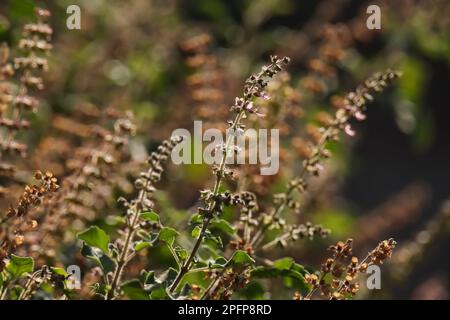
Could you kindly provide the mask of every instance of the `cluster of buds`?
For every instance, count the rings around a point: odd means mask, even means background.
[[[293,198],[290,194],[286,193],[280,193],[274,195],[274,199],[273,201],[275,205],[280,205],[282,204],[286,206],[290,209],[296,214],[300,213],[300,207],[301,207],[300,203]],[[295,189],[290,184],[289,188]],[[306,188],[306,183],[304,185]]]
[[[145,210],[153,208],[153,201],[150,199],[155,190],[155,184],[161,180],[161,177],[164,170],[163,165],[169,158],[174,147],[183,141],[183,137],[179,136],[173,136],[168,140],[164,140],[161,145],[158,146],[156,151],[151,153],[150,157],[148,158],[149,168],[146,172],[142,172],[139,178],[136,179],[134,183],[136,189],[140,191],[141,196],[137,199],[133,200],[131,204],[136,204],[139,206],[139,210]]]
[[[20,72],[21,89],[18,96],[14,101],[15,106],[21,108],[26,108],[34,111],[38,104],[37,99],[29,95],[28,92],[33,89],[42,90],[44,87],[41,72],[48,70],[48,62],[45,56],[52,49],[52,45],[49,43],[52,33],[52,29],[46,22],[51,15],[49,11],[42,9],[36,9],[37,22],[25,25],[23,33],[24,38],[19,41],[19,48],[26,54],[22,57],[18,57],[14,59],[14,68]]]
[[[364,113],[367,104],[374,100],[373,93],[377,93],[381,92],[390,85],[390,83],[401,75],[399,72],[390,70],[374,74],[373,76],[368,79],[353,92],[349,92],[343,101],[344,107],[337,110],[332,126],[335,129],[330,132],[330,138],[335,138],[338,133],[338,129],[342,130],[349,135],[353,137],[354,133],[349,123],[350,119],[354,118],[360,121],[365,120],[366,117]]]
[[[46,207],[46,211],[40,210],[41,229],[45,230],[43,241],[36,241],[32,247],[33,251],[40,255],[54,255],[54,250],[41,250],[43,245],[50,248],[63,237],[62,229],[70,224],[70,221],[75,215],[80,223],[93,219],[99,211],[104,211],[110,205],[109,198],[117,187],[132,189],[132,185],[125,179],[121,179],[120,175],[124,174],[125,160],[128,155],[126,146],[130,135],[134,135],[135,129],[132,114],[128,112],[120,112],[113,108],[108,108],[103,111],[91,104],[80,104],[76,111],[83,117],[84,123],[75,117],[71,118],[58,117],[58,126],[54,121],[53,125],[55,129],[84,138],[82,144],[74,150],[66,149],[72,147],[70,138],[63,135],[58,139],[50,140],[51,151],[46,143],[41,144],[40,157],[36,161],[42,161],[42,157],[50,162],[49,166],[55,167],[55,155],[54,145],[58,146],[57,151],[71,156],[65,163],[60,173],[65,176],[61,189],[50,204]],[[127,162],[127,168],[132,167],[133,163]],[[86,123],[88,118],[90,123]]]
[[[114,123],[114,131],[112,132],[103,128],[99,126],[94,126],[93,129],[94,134],[103,140],[107,143],[111,144],[117,148],[120,148],[128,143],[128,137],[135,135],[136,131],[136,127],[133,122],[131,113],[127,113],[127,115],[123,117],[118,118]]]
[[[234,103],[230,110],[237,113],[244,111],[255,114],[259,116],[263,116],[263,114],[259,113],[258,110],[254,104],[250,99],[257,97],[262,97],[268,99],[269,97],[265,89],[267,86],[270,78],[272,78],[279,72],[290,62],[290,58],[287,57],[279,58],[275,55],[271,57],[271,63],[267,65],[263,66],[262,70],[257,74],[251,75],[246,81],[244,89],[244,93],[243,97],[236,98]]]
[[[297,225],[299,226],[290,226],[288,231],[291,239],[295,241],[295,240],[300,239],[307,238],[311,240],[316,236],[321,236],[319,237],[323,238],[327,237],[331,232],[330,229],[323,228],[323,226],[319,224],[314,225],[310,222],[306,222],[308,223]]]
[[[321,121],[324,127],[317,129],[313,139],[313,143],[309,148],[308,155],[303,162],[303,173],[309,173],[317,177],[323,169],[321,161],[331,156],[330,152],[326,147],[327,141],[337,141],[339,138],[339,133],[342,131],[353,137],[354,132],[350,125],[350,120],[354,118],[361,121],[365,119],[364,111],[368,103],[373,100],[373,93],[377,93],[382,91],[389,86],[392,81],[400,76],[400,72],[389,70],[375,74],[368,79],[353,92],[351,92],[341,101],[341,106],[336,112],[333,118],[326,117],[322,117]]]
[[[8,152],[25,156],[28,145],[15,141],[14,139],[18,131],[29,127],[29,121],[21,119],[22,110],[30,110],[35,112],[39,102],[34,96],[32,92],[35,90],[42,90],[44,85],[41,73],[48,70],[48,62],[45,56],[51,50],[52,46],[49,42],[51,36],[53,32],[50,26],[46,22],[50,15],[49,11],[42,9],[36,9],[37,22],[25,25],[23,29],[23,37],[20,41],[18,47],[23,52],[23,56],[15,57],[10,63],[9,51],[8,46],[4,43],[0,49],[0,127],[6,128],[5,135],[1,137],[0,153]]]
[[[226,268],[222,274],[221,274],[216,282],[216,286],[210,291],[207,297],[208,298],[216,300],[226,300],[230,299],[232,295],[236,290],[241,289],[245,287],[249,284],[251,277],[250,269],[245,267],[242,271],[242,268],[234,269],[236,268]]]
[[[26,215],[31,208],[38,206],[47,198],[52,196],[52,194],[56,192],[59,187],[57,183],[57,179],[52,173],[47,171],[44,175],[41,171],[37,171],[34,177],[39,183],[38,185],[26,186],[24,192],[18,201],[16,206],[11,206],[8,212],[7,218],[16,217],[22,217]]]
[[[242,211],[248,212],[248,210],[255,210],[257,207],[256,201],[256,197],[252,193],[248,192],[244,192],[232,194],[228,191],[220,192],[222,193],[214,194],[211,190],[207,189],[200,192],[200,197],[207,203],[212,202],[216,205],[209,211],[204,208],[199,208],[199,213],[204,216],[211,216],[219,215],[222,211],[224,206],[233,206],[240,205],[243,207]]]
[[[25,240],[24,233],[36,229],[38,225],[37,221],[33,219],[26,219],[27,216],[32,209],[38,207],[45,201],[51,198],[58,189],[59,187],[58,182],[51,172],[41,173],[43,172],[37,171],[34,177],[38,182],[38,184],[25,187],[25,191],[19,198],[16,205],[10,207],[4,219],[0,220],[0,273],[4,267],[3,259],[7,257],[14,249],[23,244]]]
[[[300,239],[306,239],[313,240],[317,236],[324,238],[328,236],[331,232],[330,230],[325,228],[321,225],[315,225],[310,222],[305,223],[307,224],[293,225],[285,225],[283,229],[283,233],[279,236],[278,236],[273,240],[262,246],[262,250],[267,250],[272,248],[276,246],[286,247],[290,242],[294,242]]]
[[[328,250],[332,251],[332,256],[325,261],[322,265],[320,275],[310,274],[305,277],[306,282],[310,285],[312,289],[304,299],[310,299],[313,295],[315,291],[319,290],[322,295],[329,299],[343,299],[350,296],[354,296],[359,291],[358,275],[365,273],[369,266],[374,265],[381,265],[387,259],[391,257],[392,252],[397,243],[392,239],[385,240],[379,243],[376,248],[371,251],[365,258],[360,261],[357,257],[352,255],[353,247],[353,240],[349,239],[345,242],[339,242],[335,245],[330,246]],[[327,276],[330,275],[329,280]]]

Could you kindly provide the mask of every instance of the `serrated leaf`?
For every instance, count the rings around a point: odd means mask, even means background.
[[[110,238],[106,233],[105,231],[100,228],[96,226],[91,226],[91,227],[84,231],[78,234],[77,237],[82,240],[88,245],[92,247],[96,247],[100,249],[105,253],[108,253],[108,246],[110,239]]]
[[[21,276],[26,273],[31,273],[34,269],[34,260],[30,257],[22,257],[12,254],[6,266],[6,270],[10,273],[13,278],[17,278]]]
[[[141,219],[146,220],[144,221],[155,222],[160,222],[160,218],[158,214],[152,211],[147,211],[149,212],[143,212],[139,215]]]
[[[168,227],[164,227],[160,230],[159,235],[159,239],[166,242],[170,245],[174,245],[173,244],[178,233],[175,229]]]
[[[244,251],[240,250],[237,250],[233,255],[229,261],[228,263],[232,265],[240,265],[253,264],[255,261],[249,254]]]

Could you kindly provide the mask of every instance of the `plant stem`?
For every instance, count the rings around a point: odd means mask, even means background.
[[[105,300],[112,300],[115,296],[115,292],[120,283],[121,278],[123,270],[129,261],[129,247],[132,240],[136,231],[137,226],[139,221],[139,215],[143,206],[143,202],[146,195],[146,191],[147,187],[150,182],[149,180],[146,180],[144,187],[140,192],[134,208],[134,215],[127,231],[123,248],[118,260],[117,263],[116,269],[114,270],[113,277],[110,287],[105,297]],[[150,176],[152,172],[152,167],[148,172]]]
[[[210,198],[214,200],[209,201],[207,209],[208,214],[204,217],[200,234],[188,258],[181,268],[176,278],[170,287],[169,292],[171,293],[175,291],[185,274],[189,271],[191,264],[195,257],[203,239],[206,233],[206,231],[212,218],[210,214],[216,203],[214,199],[219,193],[221,182],[222,180],[229,148],[234,136],[231,133],[227,138],[224,150],[216,177],[215,184],[213,190],[213,196]],[[236,129],[242,117],[246,113],[242,109],[237,115],[232,124],[230,131],[233,133]]]

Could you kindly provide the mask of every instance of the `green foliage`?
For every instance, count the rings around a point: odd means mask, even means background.
[[[231,258],[228,262],[227,265],[235,266],[244,265],[249,265],[254,263],[255,261],[249,254],[244,251],[240,250],[236,250]]]
[[[34,260],[30,257],[22,257],[12,254],[6,266],[6,271],[10,274],[12,278],[18,278],[24,275],[33,271],[34,269]]]
[[[304,275],[308,273],[302,265],[298,264],[290,257],[286,257],[273,262],[273,266],[267,267],[259,266],[252,270],[252,277],[259,279],[265,279],[282,278],[287,286],[295,288],[303,292],[307,292],[309,289],[309,287],[305,281]]]
[[[144,212],[140,213],[140,218],[146,221],[153,222],[160,222],[160,218],[158,214],[152,211],[147,211],[149,212]]]
[[[110,238],[108,234],[103,230],[96,226],[91,226],[91,227],[77,235],[79,239],[83,240],[87,245],[101,249],[104,253],[108,253],[109,250],[108,247],[110,240]]]
[[[83,243],[83,246],[81,250],[82,255],[87,258],[95,262],[98,266],[102,268],[103,272],[107,273],[113,271],[115,267],[115,263],[109,256],[97,249],[89,246],[85,243]]]
[[[176,237],[178,234],[178,233],[175,229],[168,227],[164,227],[160,230],[159,234],[159,238],[160,240],[165,242],[172,246],[174,244]]]

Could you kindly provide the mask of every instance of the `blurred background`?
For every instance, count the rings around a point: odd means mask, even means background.
[[[270,195],[286,183],[301,163],[302,140],[295,138],[295,132],[307,137],[309,128],[323,112],[332,112],[340,97],[375,72],[391,68],[403,71],[403,76],[394,87],[380,96],[369,106],[366,121],[355,124],[356,136],[343,138],[341,143],[333,147],[333,158],[327,162],[324,174],[315,181],[300,216],[291,219],[310,220],[333,230],[328,239],[311,242],[306,241],[283,250],[304,264],[316,268],[326,256],[326,246],[350,236],[354,238],[357,252],[363,253],[383,239],[393,237],[399,244],[392,260],[383,271],[382,291],[360,293],[364,297],[407,299],[448,299],[450,287],[449,227],[450,173],[450,3],[445,0],[352,1],[348,0],[310,1],[278,0],[242,1],[199,0],[195,1],[152,0],[61,0],[55,1],[5,0],[0,2],[0,41],[14,45],[20,37],[21,26],[32,19],[35,4],[51,9],[54,38],[46,89],[40,94],[41,104],[38,112],[31,116],[33,129],[22,137],[29,145],[29,157],[26,161],[16,160],[22,171],[51,169],[57,176],[65,176],[67,169],[66,157],[72,148],[83,144],[82,128],[98,120],[86,116],[90,111],[111,108],[134,111],[138,132],[130,142],[130,160],[120,167],[126,177],[132,176],[137,162],[176,128],[192,128],[194,119],[201,119],[213,126],[227,119],[227,108],[240,93],[244,79],[267,61],[270,54],[286,55],[292,58],[287,74],[283,75],[272,90],[282,89],[272,108],[289,104],[288,122],[278,118],[277,127],[284,129],[282,171],[270,181],[252,180],[246,186],[261,197],[262,207],[269,202]],[[171,220],[181,224],[198,199],[199,192],[210,180],[209,168],[200,164],[181,167],[171,167],[163,182],[159,202],[162,211],[172,213]],[[81,30],[67,30],[66,7],[75,3],[81,7]],[[381,30],[370,30],[366,28],[367,8],[372,3],[381,7]],[[123,181],[112,191],[114,197],[132,192],[129,182]],[[288,298],[280,287],[275,286],[271,298]],[[115,208],[112,200],[99,209]]]

